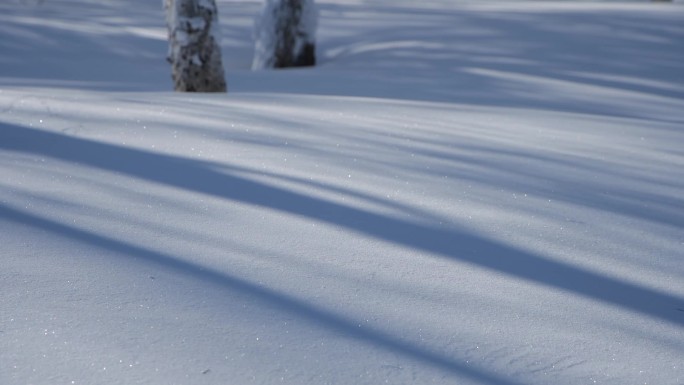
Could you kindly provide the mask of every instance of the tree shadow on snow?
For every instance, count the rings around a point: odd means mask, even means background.
[[[97,168],[185,190],[214,196],[295,215],[345,228],[380,240],[468,263],[552,288],[566,291],[676,324],[684,325],[684,315],[676,309],[684,304],[684,299],[634,284],[601,275],[591,271],[540,256],[486,239],[465,229],[449,230],[390,217],[358,208],[302,194],[215,170],[202,162],[164,155],[12,125],[0,126],[0,149],[44,156]],[[5,208],[5,214],[25,222],[32,222],[28,216]],[[35,224],[43,223],[47,227],[47,222],[36,219]],[[92,236],[96,243],[104,242]],[[58,228],[57,223],[48,227]],[[83,234],[77,238],[87,237]]]
[[[673,119],[672,112],[680,110],[684,91],[684,78],[680,63],[684,60],[681,28],[676,27],[677,20],[634,11],[622,12],[617,8],[606,10],[523,7],[517,10],[497,10],[457,7],[452,10],[432,9],[428,6],[340,5],[326,4],[322,7],[320,53],[320,66],[313,70],[244,74],[232,82],[235,92],[265,92],[381,98],[537,109],[614,116],[639,117],[667,121]],[[350,30],[349,25],[359,26]]]
[[[380,331],[361,328],[352,319],[346,319],[335,313],[314,307],[304,301],[253,283],[227,273],[218,271],[159,252],[96,234],[14,209],[0,204],[0,217],[15,223],[26,225],[80,242],[155,264],[192,276],[204,282],[212,283],[232,291],[243,293],[260,301],[275,309],[293,313],[318,325],[336,330],[342,334],[426,363],[445,371],[465,376],[484,383],[503,385],[519,385],[520,383],[508,380],[412,345]]]

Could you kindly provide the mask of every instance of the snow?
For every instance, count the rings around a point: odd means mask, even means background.
[[[261,1],[218,1],[229,94],[222,95],[171,93],[163,9],[157,2],[73,0],[13,1],[0,6],[0,160],[0,384],[375,384],[379,383],[500,384],[681,384],[684,380],[684,101],[684,7],[678,3],[602,2],[321,0],[318,35],[319,66],[308,69],[251,72],[253,22]]]

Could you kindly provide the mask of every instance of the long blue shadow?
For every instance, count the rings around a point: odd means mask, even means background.
[[[495,385],[521,385],[520,383],[512,381],[409,344],[381,331],[361,328],[357,324],[334,313],[314,307],[299,299],[254,284],[231,275],[176,258],[169,255],[76,228],[14,209],[0,204],[0,218],[19,224],[26,225],[70,239],[118,253],[123,256],[139,259],[198,278],[203,282],[210,282],[230,290],[243,293],[262,301],[272,308],[290,312],[297,316],[328,328],[336,330],[346,336],[428,364],[445,371],[468,377],[479,382]]]
[[[0,124],[0,149],[34,154],[102,169],[174,187],[288,213],[331,224],[388,242],[435,254],[443,257],[468,263],[552,288],[566,291],[679,325],[684,327],[684,313],[676,309],[684,307],[684,298],[598,274],[588,270],[553,260],[489,240],[463,229],[456,231],[414,223],[305,195],[220,172],[201,162],[42,131],[30,128]]]

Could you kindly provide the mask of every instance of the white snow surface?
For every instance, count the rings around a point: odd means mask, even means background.
[[[221,95],[171,93],[163,12],[158,1],[12,0],[0,2],[0,361],[0,384],[681,384],[684,379],[684,6],[678,3],[612,2],[320,0],[318,68],[252,72],[252,22],[261,5],[257,0],[218,1],[229,93]]]

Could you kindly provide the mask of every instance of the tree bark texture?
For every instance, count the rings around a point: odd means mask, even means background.
[[[317,20],[317,14],[312,0],[266,0],[262,14],[257,23],[256,39],[257,43],[254,65],[254,69],[269,68],[278,68],[312,66],[316,64],[315,49],[315,32]]]
[[[216,4],[214,0],[164,0],[169,41],[169,50],[167,59],[172,67],[172,77],[175,90],[183,92],[226,92],[226,85],[220,47],[218,43],[218,17]]]

